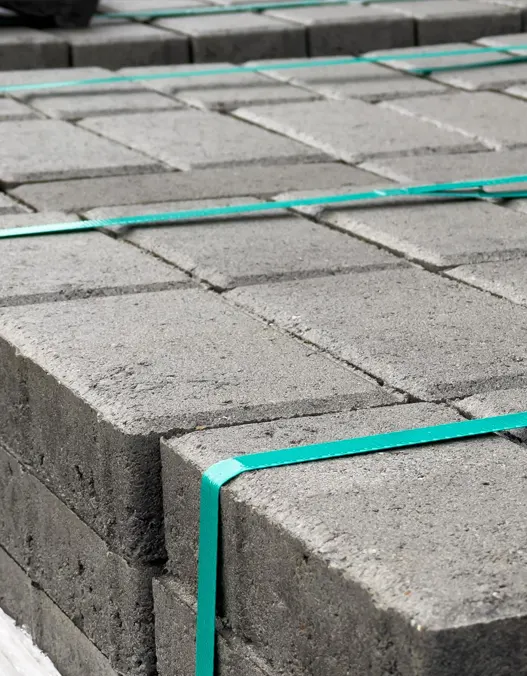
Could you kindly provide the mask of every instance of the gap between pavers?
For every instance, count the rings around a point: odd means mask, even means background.
[[[527,261],[523,258],[516,260],[502,261],[459,266],[444,273],[451,277],[494,294],[501,296],[521,305],[527,305],[527,282],[526,269]]]
[[[354,673],[376,676],[397,666],[397,672],[409,676],[490,676],[496,673],[521,673],[526,665],[517,647],[527,621],[527,600],[524,593],[525,549],[525,450],[501,437],[486,438],[247,473],[222,489],[220,593],[217,610],[230,632],[251,644],[252,650],[268,661],[271,673],[336,676]],[[356,412],[201,431],[162,443],[162,456],[168,567],[180,584],[195,593],[200,480],[203,473],[211,464],[236,455],[450,422],[460,417],[449,407],[421,403]],[[177,637],[160,614],[157,639],[164,651],[175,650]],[[165,668],[162,676],[192,676],[191,666],[184,665],[178,672]],[[158,599],[163,588],[156,585]]]
[[[0,309],[2,324],[0,348],[0,408],[2,440],[64,503],[75,511],[113,550],[131,562],[157,561],[164,556],[158,436],[203,425],[222,425],[385,404],[400,399],[364,376],[230,306],[213,293],[198,289],[157,292]]]

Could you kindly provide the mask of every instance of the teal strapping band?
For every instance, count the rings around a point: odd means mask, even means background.
[[[241,474],[250,471],[376,452],[389,451],[402,448],[500,432],[527,426],[527,411],[508,415],[459,422],[357,438],[233,457],[215,464],[208,468],[202,477],[200,497],[197,628],[196,637],[196,676],[214,676],[216,602],[218,577],[218,557],[220,493],[222,486]]]
[[[217,206],[151,214],[59,223],[0,229],[0,239],[7,239],[23,237],[90,231],[103,228],[111,228],[127,226],[145,226],[176,221],[184,221],[233,216],[241,214],[258,213],[280,209],[327,205],[368,200],[431,195],[460,199],[501,199],[527,197],[527,191],[499,192],[483,191],[483,187],[488,187],[527,182],[527,174],[493,178],[485,178],[445,183],[427,184],[405,187],[397,187],[342,194],[226,206]]]
[[[256,12],[279,9],[287,9],[301,7],[313,7],[330,5],[354,5],[385,4],[398,2],[399,0],[291,0],[287,2],[254,3],[235,5],[211,6],[164,9],[140,11],[105,12],[96,16],[109,19],[129,18],[134,19],[154,19],[232,13]]]
[[[500,53],[505,54],[509,51],[527,49],[527,44],[496,47],[466,48],[431,52],[427,50],[410,54],[388,54],[367,56],[300,60],[293,62],[279,62],[274,64],[246,65],[197,69],[138,75],[120,75],[96,78],[78,79],[50,82],[31,83],[11,85],[0,85],[0,94],[86,86],[93,86],[127,82],[139,82],[196,77],[209,77],[254,72],[292,70],[367,63],[386,63],[400,61],[408,61],[426,58],[438,58],[475,55],[489,53]],[[457,64],[450,66],[416,68],[408,71],[417,75],[424,75],[435,71],[482,67],[493,65],[505,65],[527,61],[527,55],[511,58],[505,61],[488,61],[477,64]]]

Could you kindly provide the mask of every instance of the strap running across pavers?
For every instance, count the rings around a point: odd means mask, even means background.
[[[215,632],[220,514],[220,491],[223,486],[238,476],[246,472],[283,466],[371,453],[391,451],[409,447],[485,435],[527,426],[527,412],[459,422],[318,444],[295,447],[234,457],[219,462],[211,466],[202,477],[200,497],[199,553],[198,566],[198,597],[195,676],[214,676]]]
[[[481,188],[527,182],[527,174],[493,178],[483,178],[470,180],[371,190],[353,193],[335,194],[323,196],[226,206],[217,206],[141,215],[38,225],[0,230],[0,239],[59,234],[90,231],[105,228],[111,228],[127,226],[146,226],[175,221],[198,220],[253,213],[310,206],[320,206],[377,199],[404,198],[419,196],[432,196],[459,199],[506,199],[527,197],[527,190],[488,192]]]
[[[74,87],[103,85],[115,83],[149,81],[194,77],[204,77],[219,76],[251,72],[255,73],[268,71],[291,70],[367,63],[370,64],[414,60],[426,58],[438,58],[496,53],[505,54],[527,48],[527,45],[508,45],[497,47],[466,48],[431,52],[426,50],[410,54],[390,54],[322,59],[318,58],[271,64],[231,66],[148,74],[106,77],[11,85],[0,85],[0,95],[25,91],[33,91]],[[527,56],[512,56],[508,61],[492,60],[471,64],[458,63],[447,66],[430,66],[411,69],[406,72],[421,75],[448,70],[472,69],[526,62]]]

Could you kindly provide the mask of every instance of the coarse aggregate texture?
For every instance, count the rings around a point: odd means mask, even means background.
[[[525,449],[504,439],[488,438],[296,466],[247,474],[223,489],[221,545],[222,556],[220,614],[232,633],[243,638],[271,667],[271,673],[311,674],[386,673],[396,665],[398,673],[423,676],[461,673],[473,676],[521,672],[524,654],[514,641],[526,622],[526,597],[522,582],[525,557],[522,534],[525,515]],[[163,468],[170,570],[188,589],[194,586],[200,474],[212,463],[231,456],[303,444],[362,435],[456,420],[456,413],[443,406],[416,404],[306,419],[199,432],[163,444]]]
[[[0,240],[0,438],[4,447],[0,455],[0,604],[25,623],[64,676],[193,676],[198,491],[201,474],[211,463],[233,455],[526,409],[525,199],[487,202],[429,198],[311,207],[102,232]],[[90,46],[78,32],[78,51],[87,57],[84,69],[41,62],[37,73],[22,62],[0,84],[110,76],[112,67],[141,77],[189,68],[193,76],[8,94],[0,98],[0,229],[103,216],[130,216],[176,209],[381,189],[395,185],[525,174],[526,105],[519,80],[508,80],[513,65],[460,71],[448,83],[439,73],[417,77],[407,71],[415,61],[278,70],[285,41],[302,34],[304,55],[320,19],[307,24],[272,14],[238,21],[194,20],[195,36],[141,22],[95,20],[90,30]],[[222,494],[218,664],[219,676],[387,676],[525,676],[525,430],[502,436],[269,471],[238,478]],[[199,77],[196,67],[151,60],[174,38],[184,42],[193,60],[192,43],[213,45],[220,68],[246,58],[266,59],[267,72]],[[410,23],[418,36],[420,22],[387,5],[348,11],[397,19],[385,36]],[[260,45],[236,38],[242,25],[269,26]],[[116,9],[145,9],[145,0],[113,0]],[[453,37],[467,17],[449,15]],[[126,33],[145,36],[136,50],[125,39]],[[50,39],[74,53],[68,37]],[[503,46],[516,25],[494,39]],[[484,56],[509,62],[512,52]],[[498,190],[527,189],[525,180]],[[483,57],[470,54],[467,66]]]

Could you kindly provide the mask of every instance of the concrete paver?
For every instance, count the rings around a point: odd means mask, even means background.
[[[42,120],[7,122],[0,124],[0,182],[9,185],[30,181],[136,173],[159,168],[160,163],[122,146],[99,137],[83,129],[77,128],[62,121]]]
[[[266,15],[306,26],[309,55],[314,56],[341,54],[355,54],[373,49],[396,48],[414,44],[414,34],[412,20],[401,17],[397,17],[376,6],[364,6],[353,4],[340,6],[292,8],[267,10]]]
[[[459,93],[445,94],[434,97],[431,105],[429,97],[422,98],[402,99],[380,105],[414,116],[418,119],[432,121],[444,129],[455,130],[480,141],[488,147],[498,150],[520,146],[527,144],[527,131],[522,123],[527,112],[527,104],[519,100],[491,92]]]
[[[178,18],[168,18],[155,21],[155,25],[190,37],[193,62],[204,62],[227,61],[238,63],[251,59],[306,56],[306,40],[304,29],[291,23],[283,22],[271,17],[252,13],[242,13]]]
[[[8,71],[13,69],[58,68],[68,66],[68,46],[63,40],[48,34],[28,28],[14,27],[3,27],[0,33],[0,48],[2,55],[0,62],[0,71]]]
[[[90,118],[82,122],[81,126],[157,158],[178,169],[225,167],[240,164],[274,164],[301,161],[307,162],[328,159],[328,156],[293,140],[288,139],[228,117],[206,111],[187,110],[179,112],[164,112]]]
[[[283,83],[278,83],[261,74],[241,71],[239,73],[222,75],[202,76],[144,81],[144,86],[174,97],[183,102],[196,107],[211,110],[229,111],[242,106],[270,103],[316,99],[317,95]],[[126,75],[157,74],[196,70],[204,70],[201,64],[182,67],[165,66],[161,67],[123,69],[120,73]],[[217,68],[228,67],[232,64],[220,63]]]
[[[186,286],[190,283],[188,277],[171,267],[131,247],[98,233],[89,233],[64,235],[54,238],[16,238],[2,242],[2,265],[0,269],[0,305],[15,305],[95,295],[108,295]],[[31,225],[76,221],[78,217],[65,213],[42,212],[35,214],[19,214],[2,217],[0,228],[21,227]]]
[[[527,324],[527,313],[523,308],[421,270],[405,268],[239,288],[227,294],[236,302],[297,335],[314,343],[390,384],[423,399],[440,399],[457,397],[488,390],[514,387],[527,381],[526,356],[522,336]],[[502,330],[504,323],[509,327],[505,335]]]
[[[379,180],[376,176],[343,164],[330,162],[313,164],[289,164],[270,166],[254,165],[229,167],[228,173],[224,168],[198,170],[190,172],[160,173],[54,182],[44,182],[19,186],[10,193],[36,208],[44,210],[58,207],[74,211],[80,211],[98,207],[159,202],[173,200],[215,198],[243,195],[269,197],[284,189],[313,188],[331,189],[346,185],[367,185]],[[5,196],[5,208],[15,209],[15,205]],[[4,199],[0,192],[0,200]]]
[[[29,211],[29,209],[20,203],[14,200],[4,193],[0,192],[0,215],[11,214],[23,213]]]
[[[448,272],[449,276],[461,280],[485,290],[504,297],[516,303],[527,305],[527,278],[525,274],[526,261],[522,259],[485,263],[474,265],[464,265],[453,269]]]
[[[365,378],[230,306],[213,294],[197,289],[157,292],[1,309],[2,327],[0,397],[6,403],[2,410],[2,438],[7,447],[19,455],[58,496],[111,545],[112,551],[134,560],[157,560],[163,551],[158,476],[158,434],[188,429],[201,425],[231,424],[263,419],[382,404],[394,397]]]
[[[453,130],[441,129],[427,122],[410,118],[387,109],[356,100],[350,101],[326,101],[265,106],[256,106],[236,111],[237,117],[247,120],[317,148],[347,162],[358,163],[370,157],[389,157],[395,155],[412,155],[430,153],[452,152],[483,149],[479,142]]]
[[[222,289],[280,279],[292,279],[344,272],[397,266],[402,264],[401,260],[355,239],[326,229],[305,219],[278,210],[264,214],[205,222],[137,229],[126,235],[126,239],[178,266],[202,280]],[[90,218],[118,217],[140,213],[152,213],[210,206],[255,203],[251,197],[225,200],[160,203],[147,205],[96,209],[86,214]],[[512,220],[523,220],[521,216],[514,214]]]
[[[0,98],[0,122],[17,120],[32,119],[38,119],[39,115],[34,110],[15,101],[8,99],[4,99]]]
[[[522,534],[525,515],[525,450],[504,439],[486,438],[404,451],[307,464],[248,474],[223,489],[222,510],[221,614],[235,636],[242,635],[275,670],[296,674],[384,673],[395,663],[400,673],[415,674],[415,662],[424,676],[459,674],[490,676],[498,666],[504,673],[515,670],[521,659],[515,649],[515,634],[526,621],[526,602],[522,580],[525,557]],[[163,445],[163,470],[170,564],[180,580],[193,587],[198,516],[197,507],[201,474],[211,463],[236,455],[310,443],[365,435],[456,420],[456,414],[445,407],[416,404],[338,415],[193,433]]]

